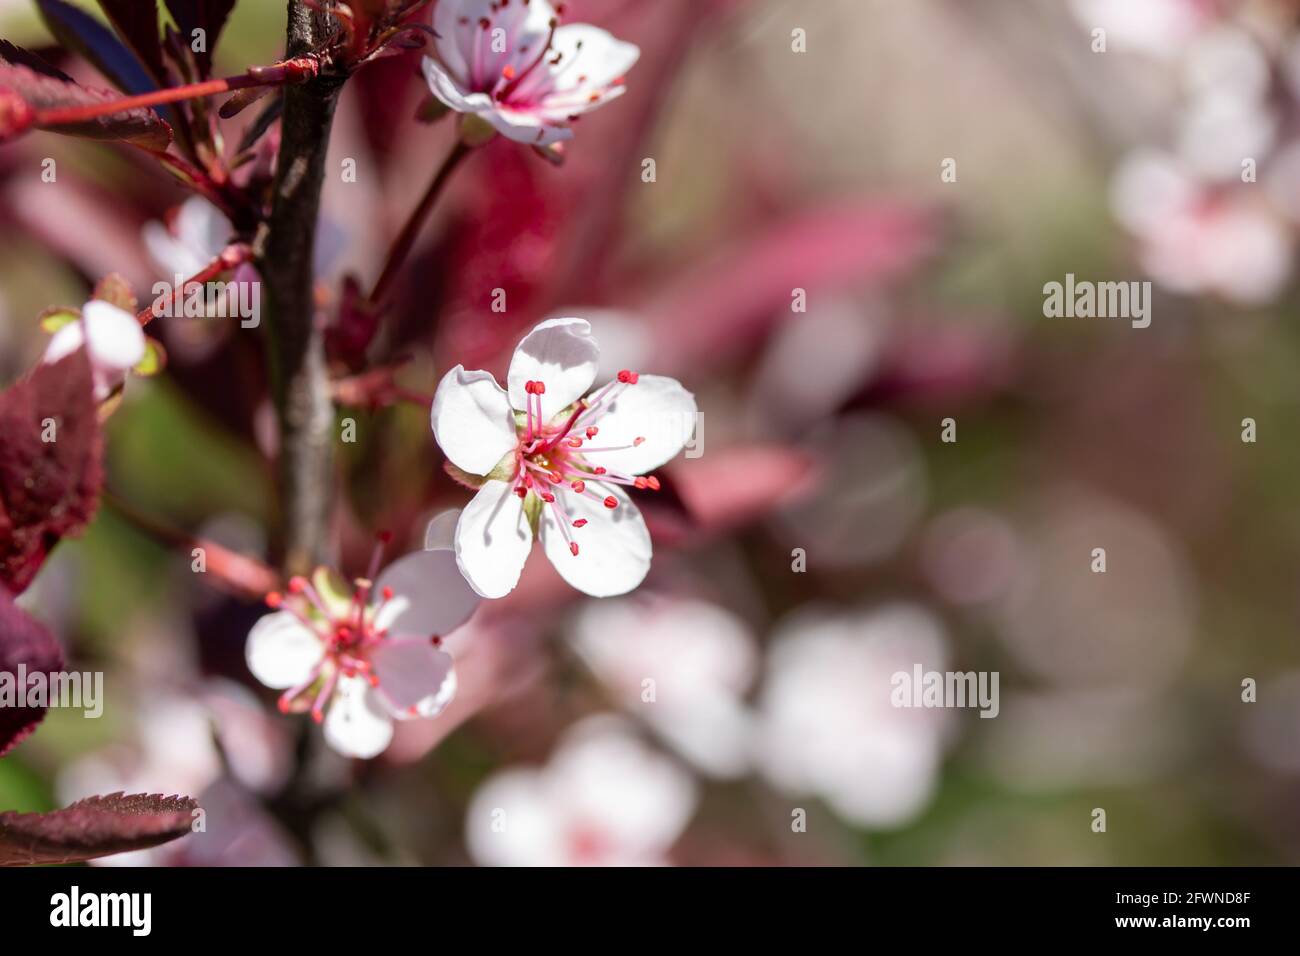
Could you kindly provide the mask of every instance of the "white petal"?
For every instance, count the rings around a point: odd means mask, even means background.
[[[434,516],[428,523],[426,527],[424,546],[425,550],[454,550],[454,540],[455,528],[460,516],[460,509],[447,509]]]
[[[246,647],[246,659],[250,671],[262,684],[275,689],[284,689],[304,683],[323,656],[324,648],[320,638],[293,615],[285,610],[263,616],[255,623],[248,636]]]
[[[517,583],[532,544],[532,531],[524,514],[523,501],[514,493],[512,482],[489,480],[478,492],[462,512],[456,531],[455,550],[458,566],[468,582],[482,597],[499,598],[510,592]]]
[[[438,695],[453,667],[453,660],[450,655],[432,646],[428,639],[401,638],[385,640],[371,653],[369,659],[379,683],[377,690],[395,714],[401,715],[426,699]]]
[[[459,32],[466,28],[458,22],[461,17],[469,18],[469,13],[465,11],[466,4],[461,2],[441,0],[435,6],[432,25],[438,36],[435,41],[435,46],[445,68],[462,85],[469,82],[468,66],[459,41]]]
[[[652,554],[651,539],[640,512],[619,487],[588,482],[588,488],[602,497],[612,495],[619,503],[615,509],[607,509],[602,502],[585,495],[562,491],[557,496],[557,503],[566,511],[571,537],[579,546],[579,554],[573,555],[551,506],[543,506],[539,533],[545,553],[562,577],[576,589],[596,597],[606,597],[626,593],[639,585],[648,573]],[[589,524],[579,529],[572,528],[572,520],[586,518]]]
[[[379,596],[385,587],[393,589],[393,599],[384,602],[376,618],[377,625],[399,636],[426,638],[450,633],[471,616],[482,599],[468,585],[457,567],[455,554],[448,550],[429,550],[410,553],[392,563],[380,573],[374,585],[374,593]]]
[[[331,747],[343,755],[366,759],[376,756],[388,747],[393,735],[392,721],[378,696],[363,677],[341,677],[323,723],[324,737]]]
[[[552,92],[542,95],[541,104],[548,113],[558,117],[580,114],[597,108],[622,93],[625,87],[610,85],[625,75],[639,59],[640,51],[636,45],[619,40],[607,31],[589,24],[568,24],[557,29],[554,40],[555,51],[563,54],[558,65],[545,64],[552,73]],[[594,101],[592,94],[600,94]]]
[[[187,277],[196,273],[208,263],[199,261],[199,256],[189,249],[160,222],[150,221],[144,224],[141,233],[146,250],[157,267],[165,272],[167,280],[174,281],[175,274]]]
[[[601,107],[618,98],[626,92],[626,87],[621,85],[606,88],[593,98],[592,92],[576,92],[552,94],[545,97],[535,111],[543,122],[561,123]]]
[[[489,373],[480,370],[468,371],[458,364],[445,374],[436,391],[431,410],[431,423],[436,440],[449,460],[464,471],[478,475],[488,474],[503,457],[515,449],[518,439],[512,411],[505,392]]]
[[[85,336],[83,324],[79,321],[69,323],[56,331],[47,345],[43,358],[44,364],[53,364],[82,348],[85,342]]]
[[[541,110],[531,109],[523,110],[504,107],[479,110],[477,114],[504,136],[516,142],[542,147],[574,138],[572,130],[564,126],[556,125]]]
[[[125,372],[143,359],[146,347],[143,330],[134,315],[103,300],[92,300],[86,304],[82,311],[85,332],[92,363],[108,371]]]
[[[431,91],[441,102],[454,111],[465,113],[472,113],[491,108],[492,102],[491,97],[484,93],[472,93],[451,75],[444,67],[431,57],[425,56],[422,61],[422,70]]]
[[[553,7],[544,0],[507,3],[502,10],[494,0],[440,0],[434,13],[434,26],[440,37],[437,46],[440,55],[451,70],[466,85],[481,89],[498,79],[507,64],[512,64],[520,71],[542,53],[549,30],[550,20],[556,15]],[[492,49],[493,30],[504,30],[505,49],[497,51]],[[484,18],[491,22],[486,33],[480,24]]]
[[[399,719],[408,719],[413,716],[425,718],[432,718],[438,716],[451,702],[455,697],[458,687],[457,675],[453,667],[447,674],[442,684],[436,692],[423,698],[415,704],[415,715],[408,714],[399,717]]]
[[[233,227],[228,219],[217,207],[202,197],[192,196],[183,202],[177,214],[176,225],[177,236],[200,260],[198,268],[186,274],[187,278],[221,254],[232,237]]]
[[[598,436],[589,443],[595,447],[632,446],[638,437],[646,439],[639,445],[608,452],[592,451],[589,460],[592,464],[638,476],[669,461],[679,453],[690,439],[696,427],[697,408],[694,396],[672,378],[654,375],[640,375],[636,384],[624,386],[615,398],[605,404],[591,420],[599,429]]]
[[[515,409],[527,410],[526,381],[542,381],[546,387],[541,402],[543,421],[547,421],[587,392],[595,378],[599,355],[588,321],[578,318],[555,318],[539,323],[520,343],[513,355],[508,374],[509,399]]]

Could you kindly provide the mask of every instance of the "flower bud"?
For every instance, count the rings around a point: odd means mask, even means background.
[[[7,88],[0,88],[0,144],[14,139],[26,132],[35,122],[35,112],[29,103],[17,93]]]

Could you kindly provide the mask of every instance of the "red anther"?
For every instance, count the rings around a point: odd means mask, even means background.
[[[516,495],[520,497],[521,499],[526,497],[528,493],[528,489],[523,485],[517,485],[514,490]]]
[[[579,437],[573,436],[567,439],[567,443],[570,447],[579,448],[583,445],[583,439]]]
[[[441,646],[443,639],[440,635],[431,635],[430,640],[431,644],[436,647]]]
[[[637,436],[633,442],[633,446],[636,447],[644,443],[646,439],[642,436]]]
[[[481,17],[478,21],[479,26],[484,30],[488,29],[491,25],[491,21],[486,17]]]
[[[593,473],[597,475],[602,475],[606,474],[607,470],[604,466],[598,466],[593,469]]]
[[[291,706],[291,701],[286,696],[282,695],[277,701],[277,708],[280,712],[285,714],[289,713]]]
[[[313,707],[311,711],[311,717],[314,722],[318,724],[322,723],[324,718],[323,710],[319,708]]]
[[[393,535],[391,531],[387,530],[379,530],[376,535],[376,540],[382,544],[387,544],[392,541]]]
[[[527,380],[524,386],[525,392],[530,395],[535,393],[535,385],[536,383],[532,380]]]
[[[555,495],[549,492],[543,492],[541,496],[544,502],[549,503],[553,503],[555,500]]]
[[[629,384],[634,384],[637,379],[637,374],[624,368],[617,373],[617,380],[622,383]]]
[[[649,488],[656,491],[660,490],[661,486],[659,479],[655,476],[651,475],[646,477],[646,482]]]
[[[381,592],[382,598],[386,601],[392,600],[394,593],[393,589],[390,587],[384,587]]]
[[[301,594],[305,589],[307,584],[306,579],[300,576],[293,576],[288,583],[288,590],[293,594]]]
[[[577,542],[570,542],[569,546],[571,553],[576,557],[579,553],[579,546]]]
[[[545,383],[539,380],[534,382],[534,390],[535,394],[540,395],[545,394]]]
[[[641,489],[645,489],[648,485],[647,479],[639,476],[634,479],[634,487]]]
[[[588,519],[582,518],[573,521],[573,526],[576,528],[582,528],[588,523]]]
[[[588,426],[585,431],[586,437],[589,439],[594,438],[598,433],[598,428],[595,426]]]
[[[604,506],[609,509],[613,509],[617,507],[618,503],[617,499],[611,495],[606,497],[603,502]]]
[[[419,713],[416,705],[412,705],[407,708],[406,713],[410,716],[418,716]]]
[[[266,595],[264,600],[267,606],[273,609],[277,609],[283,605],[283,595],[278,592],[271,592]]]
[[[377,675],[372,673],[367,675],[367,680],[370,686],[375,687],[379,687],[380,681]]]
[[[600,92],[594,92],[589,95],[589,102],[594,103],[599,101],[601,96]]]
[[[560,484],[563,480],[562,474],[557,471],[547,472],[548,477],[552,484]]]
[[[571,488],[576,492],[580,494],[584,492],[585,488],[585,481],[578,479],[571,482]]]
[[[513,80],[516,75],[516,71],[512,65],[507,64],[502,71],[502,76],[507,80]]]

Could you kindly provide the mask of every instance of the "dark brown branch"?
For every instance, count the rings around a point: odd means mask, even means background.
[[[326,156],[337,97],[346,77],[326,65],[315,79],[285,89],[281,139],[269,227],[260,238],[259,269],[267,291],[270,361],[280,427],[280,489],[284,542],[283,566],[288,573],[302,573],[324,558],[331,492],[334,415],[325,358],[323,331],[315,321],[313,256]],[[288,0],[287,58],[319,50],[334,28],[330,17],[299,0]]]

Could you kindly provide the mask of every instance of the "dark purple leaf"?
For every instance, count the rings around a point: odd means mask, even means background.
[[[41,364],[33,373],[0,394],[0,534],[0,587],[17,594],[26,588],[60,537],[79,532],[95,513],[102,480],[102,438],[92,386],[90,365],[83,350],[52,365]],[[52,434],[46,426],[53,421]]]
[[[34,110],[94,105],[120,98],[117,93],[89,88],[20,62],[10,61],[8,51],[18,49],[7,45],[8,49],[0,49],[0,89],[19,97]],[[157,151],[165,150],[171,141],[171,129],[152,109],[136,108],[81,122],[54,126],[35,124],[40,128],[64,134],[94,139],[127,141]]]
[[[190,797],[115,793],[79,801],[66,808],[46,813],[0,813],[0,866],[20,866],[77,862],[123,852],[148,848],[176,839],[190,832],[197,803]]]
[[[154,77],[161,82],[166,76],[166,70],[163,64],[157,0],[99,0],[100,5],[117,32]]]
[[[164,0],[167,9],[176,22],[181,34],[181,38],[187,45],[192,44],[195,29],[203,29],[205,36],[205,50],[194,54],[201,75],[205,77],[210,73],[212,57],[220,33],[235,4],[235,0]],[[117,0],[128,4],[134,0]]]
[[[40,673],[47,674],[63,670],[63,659],[59,645],[43,626],[18,607],[4,590],[0,588],[0,675],[9,674],[14,687],[20,689],[26,686],[26,675]],[[0,756],[4,755],[31,733],[43,718],[45,707],[0,706]]]
[[[38,73],[69,83],[75,82],[71,77],[36,54],[15,45],[6,40],[0,39],[0,61],[11,64],[25,66]]]
[[[141,65],[142,61],[117,38],[113,32],[83,10],[61,0],[36,0],[42,18],[60,44],[67,49],[83,56],[120,89],[130,93],[143,93],[157,88],[157,83]],[[151,0],[136,0],[141,6],[151,5]]]

